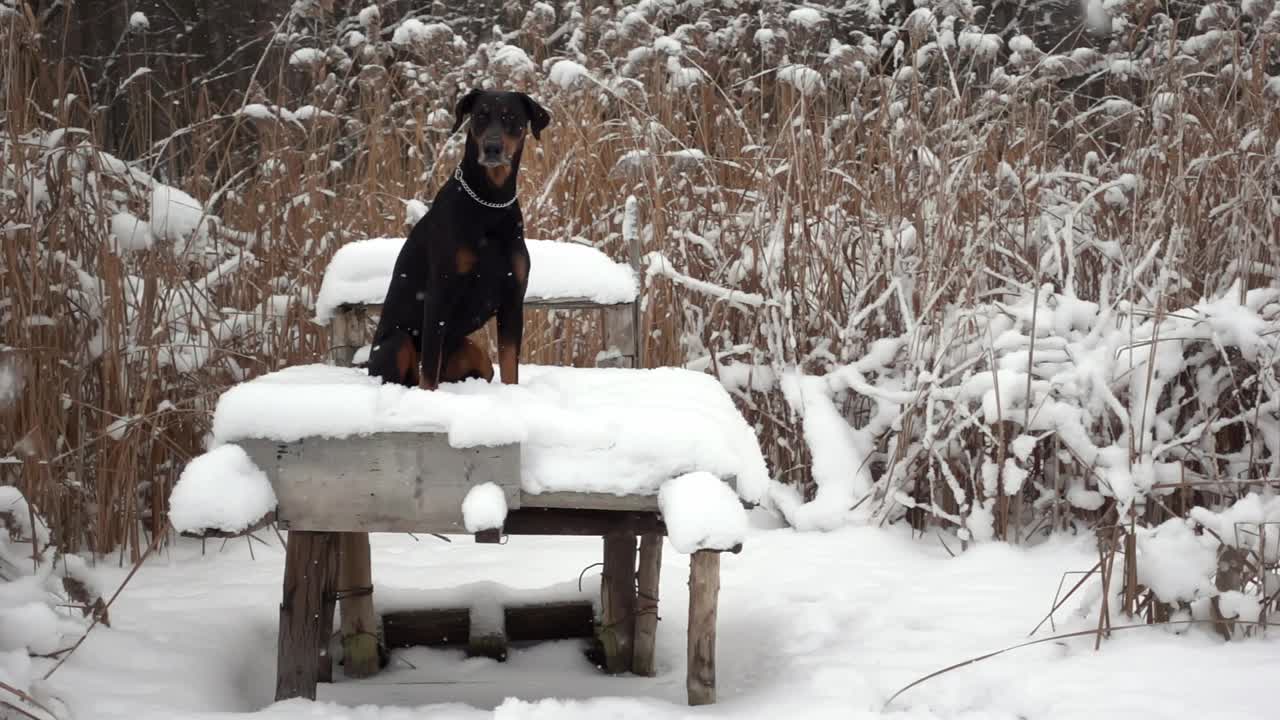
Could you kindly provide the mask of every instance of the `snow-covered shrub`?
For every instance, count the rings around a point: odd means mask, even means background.
[[[0,679],[7,687],[4,693],[7,707],[16,707],[28,712],[59,707],[60,702],[49,693],[35,664],[37,658],[56,659],[66,652],[94,617],[105,624],[108,620],[106,604],[84,561],[77,556],[61,554],[51,544],[49,527],[15,487],[0,487]],[[38,704],[34,707],[25,698],[11,696],[8,688],[16,689]]]

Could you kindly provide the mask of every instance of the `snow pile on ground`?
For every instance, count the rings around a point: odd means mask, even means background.
[[[735,492],[716,476],[705,472],[694,472],[667,481],[661,486],[658,496],[659,504],[672,546],[681,553],[691,553],[700,550],[733,550],[743,545],[748,527],[747,513]]]
[[[277,501],[269,479],[238,445],[222,445],[192,459],[184,469],[169,498],[169,518],[175,529],[181,532],[198,532],[211,529],[234,534],[248,529],[275,509]]]
[[[1218,594],[1214,582],[1217,569],[1217,549],[1219,544],[1211,535],[1195,533],[1192,522],[1182,518],[1171,518],[1155,528],[1140,528],[1137,542],[1139,554],[1137,564],[1139,583],[1148,588],[1164,603],[1187,603]]]
[[[503,490],[491,481],[470,487],[461,505],[465,529],[472,534],[485,530],[500,529],[505,521],[508,509]]]
[[[638,285],[634,271],[628,265],[615,262],[602,252],[587,245],[560,241],[525,240],[531,261],[525,301],[571,298],[582,298],[602,304],[632,302],[637,297]],[[385,297],[398,253],[405,240],[401,238],[374,238],[346,243],[335,253],[324,275],[316,301],[316,320],[324,324],[341,304],[380,304]]]
[[[0,490],[0,682],[6,686],[0,694],[0,707],[16,708],[21,717],[42,717],[40,708],[60,708],[61,704],[46,682],[40,680],[46,671],[38,665],[52,660],[41,660],[34,656],[57,657],[87,629],[89,613],[106,619],[106,611],[100,586],[79,556],[58,553],[50,543],[51,535],[42,518],[15,487],[3,486]],[[26,694],[38,705],[13,695],[11,688]]]
[[[522,443],[522,488],[527,492],[573,491],[624,494],[654,494],[664,481],[698,469],[732,481],[741,497],[752,503],[765,501],[770,479],[754,433],[723,388],[707,374],[672,368],[643,370],[522,366],[519,386],[475,381],[447,384],[432,392],[379,382],[361,369],[307,364],[270,373],[230,388],[219,399],[213,421],[214,444],[232,443],[249,437],[290,442],[306,436],[335,437],[397,431],[446,433],[451,445],[458,448]]]

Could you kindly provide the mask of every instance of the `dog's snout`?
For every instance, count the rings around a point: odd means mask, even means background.
[[[499,156],[502,154],[503,148],[499,139],[487,139],[484,143],[482,148],[485,155],[488,156]]]

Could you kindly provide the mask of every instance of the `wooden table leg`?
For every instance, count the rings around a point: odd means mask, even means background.
[[[648,533],[641,536],[639,558],[635,639],[633,657],[633,673],[651,677],[656,675],[655,654],[659,604],[659,585],[663,543],[663,535],[655,533]]]
[[[620,674],[629,671],[632,667],[635,624],[636,594],[635,590],[636,536],[630,533],[614,533],[604,536],[604,557],[601,586],[602,600],[602,623],[600,639],[604,654],[606,671],[611,674]]]
[[[341,559],[338,588],[343,594],[339,604],[343,652],[343,673],[351,678],[362,678],[374,675],[381,669],[376,617],[372,593],[371,559],[368,533],[340,533]]]
[[[298,697],[315,699],[317,682],[326,678],[321,666],[332,667],[327,648],[333,620],[334,600],[332,594],[338,570],[337,534],[327,532],[291,531],[288,537],[279,624],[276,701]]]
[[[687,692],[689,705],[702,705],[716,703],[715,662],[715,648],[720,559],[719,553],[712,551],[698,551],[692,555],[690,563],[688,639],[687,654]]]

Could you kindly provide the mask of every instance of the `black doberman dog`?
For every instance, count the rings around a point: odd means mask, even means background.
[[[369,374],[388,382],[434,390],[442,383],[477,377],[492,382],[493,368],[486,351],[469,337],[496,315],[501,382],[516,385],[523,332],[523,305],[530,263],[523,232],[523,216],[516,198],[517,178],[527,129],[537,138],[550,122],[550,113],[524,93],[471,90],[456,105],[455,133],[469,115],[470,119],[463,159],[452,177],[440,188],[427,214],[415,224],[396,261],[367,366]]]

